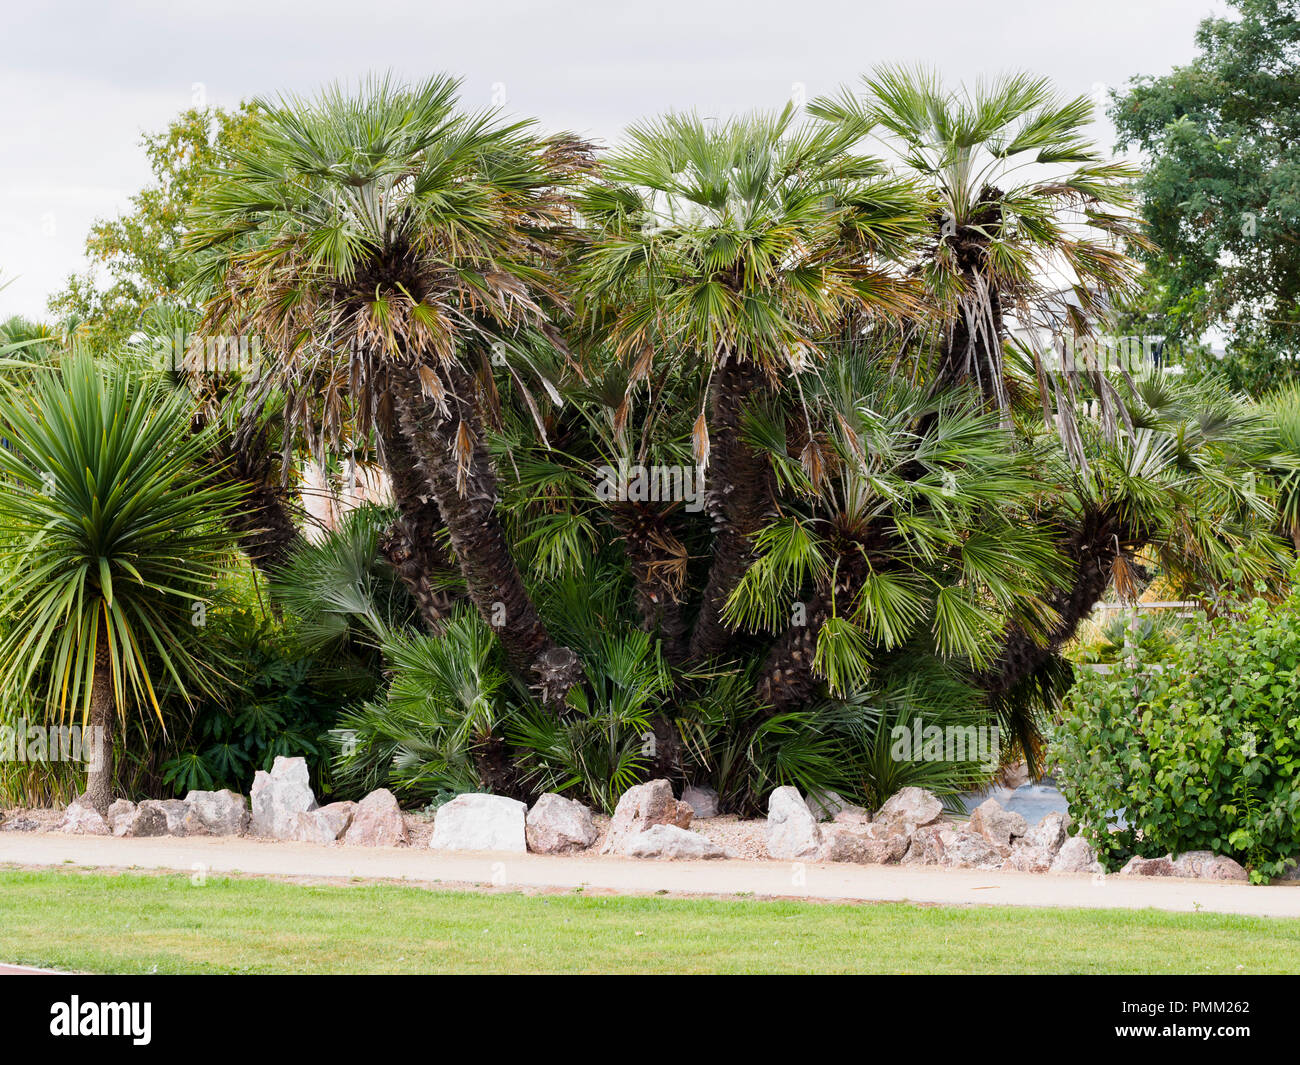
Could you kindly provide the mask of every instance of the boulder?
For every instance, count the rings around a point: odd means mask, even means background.
[[[700,833],[687,830],[672,824],[658,824],[631,836],[625,844],[623,852],[627,857],[672,860],[709,859],[725,857],[723,849]]]
[[[1066,838],[1048,870],[1053,873],[1090,873],[1094,874],[1103,872],[1103,868],[1098,861],[1095,850],[1086,840],[1079,836]]]
[[[252,802],[251,833],[256,836],[283,839],[291,838],[296,826],[296,814],[317,809],[317,803],[310,787],[308,766],[302,757],[289,758],[281,756],[275,759],[271,772],[257,771],[251,791]]]
[[[1001,869],[1011,856],[1011,846],[991,841],[983,835],[970,830],[968,825],[941,833],[944,850],[938,864],[949,867],[968,868],[987,870]]]
[[[432,849],[444,850],[526,852],[526,806],[523,802],[503,796],[480,793],[468,793],[459,795],[438,809],[430,845]]]
[[[579,802],[554,793],[547,793],[540,797],[526,816],[526,839],[529,850],[538,853],[562,853],[586,849],[594,843],[598,836],[589,808]]]
[[[1018,813],[1004,810],[995,799],[990,798],[975,808],[970,815],[969,824],[971,831],[981,836],[989,842],[999,846],[1009,846],[1013,838],[1023,837],[1029,829],[1024,817]]]
[[[684,788],[682,793],[681,800],[692,808],[694,818],[703,819],[716,817],[720,814],[718,793],[712,787],[691,785]]]
[[[290,833],[286,838],[298,841],[324,844],[336,841],[346,830],[351,822],[357,804],[353,802],[336,802],[314,810],[301,812],[295,815],[291,822]]]
[[[344,844],[364,846],[406,846],[409,841],[404,819],[395,796],[387,789],[377,789],[364,797],[353,809],[351,819],[342,837]]]
[[[860,807],[850,806],[836,812],[832,820],[838,824],[866,826],[872,824],[870,812]]]
[[[952,829],[945,825],[935,824],[918,828],[910,837],[897,833],[898,838],[908,840],[909,846],[900,864],[936,865],[942,863],[946,850],[946,839],[954,835]]]
[[[628,789],[618,801],[601,853],[623,853],[626,844],[630,838],[658,824],[671,824],[684,829],[689,827],[694,815],[692,808],[686,803],[675,800],[669,781],[658,779]]]
[[[158,834],[177,836],[186,836],[186,829],[185,820],[189,810],[188,804],[182,800],[174,799],[167,800],[143,800],[139,805],[139,810],[142,816],[148,810],[161,816],[165,825],[164,831]]]
[[[184,801],[189,808],[181,819],[186,835],[234,836],[243,834],[248,829],[250,818],[247,802],[244,797],[227,789],[219,791],[190,791]]]
[[[909,835],[917,828],[931,824],[938,820],[942,812],[942,802],[933,793],[918,787],[905,787],[887,800],[873,821],[883,824],[893,831]]]
[[[138,805],[122,798],[111,805],[108,812],[108,819],[113,835],[119,837],[157,837],[169,834],[168,820],[157,804],[147,800]]]
[[[892,864],[900,862],[909,848],[909,838],[900,834],[887,835],[880,838],[873,838],[872,834],[856,826],[844,824],[832,824],[821,828],[823,843],[819,860],[831,862],[849,862],[863,864]]]
[[[1193,851],[1182,854],[1173,861],[1174,876],[1229,881],[1249,881],[1249,876],[1245,868],[1228,856],[1215,854],[1209,851]]]
[[[1157,876],[1166,877],[1177,876],[1172,859],[1168,856],[1152,858],[1145,858],[1133,856],[1120,871],[1120,875],[1133,876]]]
[[[774,789],[769,799],[767,826],[767,849],[771,857],[780,860],[816,860],[822,851],[824,840],[815,817],[796,788],[785,786]]]
[[[69,804],[57,826],[56,831],[74,834],[99,835],[111,835],[111,830],[107,821],[95,808],[78,797]]]
[[[1050,812],[1038,824],[1030,827],[1022,838],[1015,839],[1008,867],[1020,871],[1041,873],[1049,871],[1067,838],[1067,831],[1070,820],[1068,815],[1060,812]]]

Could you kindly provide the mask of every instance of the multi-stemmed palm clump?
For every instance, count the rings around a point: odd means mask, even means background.
[[[357,604],[355,631],[372,633],[394,673],[389,698],[351,712],[344,777],[425,796],[478,783],[517,794],[571,788],[604,805],[645,772],[713,782],[734,807],[752,807],[772,784],[791,781],[876,801],[913,771],[937,788],[971,784],[971,766],[901,768],[888,760],[890,726],[918,720],[1002,720],[1008,748],[1035,754],[1037,716],[1067,641],[1108,584],[1130,593],[1146,561],[1201,586],[1277,566],[1267,489],[1251,494],[1240,475],[1268,449],[1232,397],[1106,374],[1095,362],[1056,370],[1030,342],[1057,289],[1068,287],[1067,333],[1085,336],[1132,273],[1116,241],[1132,235],[1122,169],[1100,162],[1081,135],[1087,102],[1057,100],[1043,81],[1016,77],[964,94],[948,93],[929,77],[885,70],[867,81],[867,96],[818,101],[808,122],[790,110],[723,122],[679,114],[638,126],[603,160],[569,139],[540,140],[530,126],[458,114],[452,81],[263,105],[257,134],[206,193],[192,239],[210,322],[259,333],[270,360],[252,401],[283,400],[287,443],[379,457],[391,477],[399,518],[380,543],[424,624],[403,626],[403,610]],[[673,472],[668,492],[626,493],[610,481],[639,468]],[[375,582],[369,576],[324,599],[332,616]],[[298,572],[330,573],[328,544],[303,557]],[[876,134],[892,165],[863,154]],[[351,554],[350,575],[372,573]]]

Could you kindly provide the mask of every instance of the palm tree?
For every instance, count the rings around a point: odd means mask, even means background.
[[[476,608],[495,629],[515,673],[532,683],[548,706],[559,707],[581,671],[575,655],[551,639],[525,589],[496,513],[497,478],[487,450],[479,393],[488,350],[510,351],[521,335],[549,331],[545,306],[563,304],[548,264],[568,213],[557,187],[584,160],[584,147],[570,140],[539,141],[528,123],[502,124],[492,114],[464,115],[457,111],[458,81],[439,76],[413,88],[372,80],[355,96],[332,87],[315,100],[261,101],[253,147],[234,153],[197,210],[191,247],[214,252],[197,273],[195,286],[217,294],[208,303],[208,321],[258,333],[274,354],[264,386],[284,389],[288,421],[317,455],[346,436],[367,439],[374,430],[397,492],[404,525],[416,564],[432,565],[433,544],[444,526]]]
[[[607,342],[624,365],[628,390],[617,423],[627,423],[627,408],[643,383],[648,390],[676,362],[710,381],[692,436],[695,461],[708,478],[707,506],[715,528],[711,566],[689,645],[689,657],[700,661],[724,654],[732,639],[722,612],[753,558],[753,538],[773,512],[775,488],[767,458],[745,440],[744,423],[756,403],[786,387],[798,391],[801,376],[823,359],[822,341],[850,311],[897,316],[911,308],[907,287],[886,265],[925,224],[916,196],[907,185],[883,178],[880,164],[848,151],[863,129],[851,123],[818,129],[797,125],[795,110],[717,122],[679,113],[635,127],[579,201],[592,232],[578,265],[582,324]]]
[[[240,500],[235,490],[217,485],[203,462],[212,445],[210,434],[190,432],[190,404],[184,395],[137,377],[126,363],[102,369],[86,356],[72,356],[57,368],[32,369],[20,385],[8,379],[0,390],[0,434],[10,445],[0,449],[0,562],[0,615],[7,619],[7,634],[0,646],[0,681],[8,691],[28,689],[41,680],[52,713],[80,712],[82,724],[98,728],[102,754],[88,769],[85,798],[102,812],[112,799],[114,731],[129,708],[149,709],[163,722],[157,690],[165,679],[182,693],[207,687],[215,673],[193,653],[194,621],[231,549],[223,522]]]
[[[927,187],[934,199],[930,243],[915,266],[937,311],[937,361],[932,380],[941,390],[961,381],[975,384],[987,400],[1006,407],[1010,401],[1002,359],[1011,316],[1022,326],[1045,326],[1059,309],[1049,299],[1065,288],[1073,295],[1062,326],[1072,336],[1086,335],[1117,295],[1132,291],[1138,265],[1123,252],[1125,242],[1145,244],[1133,213],[1130,183],[1137,171],[1127,165],[1103,162],[1084,132],[1093,115],[1089,98],[1062,99],[1054,93],[1050,80],[1018,73],[955,92],[946,90],[935,72],[883,66],[862,79],[866,92],[861,98],[849,90],[813,101],[810,111],[838,128],[870,126],[901,168]],[[1051,422],[1044,353],[1032,352],[1046,415]],[[1070,375],[1056,378],[1057,408],[1068,417]],[[1093,374],[1106,414],[1112,413],[1114,393]],[[1081,458],[1071,421],[1064,429],[1074,458]]]

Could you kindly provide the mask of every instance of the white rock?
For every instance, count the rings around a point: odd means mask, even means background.
[[[242,834],[248,830],[250,816],[245,797],[226,789],[219,791],[190,791],[184,801],[189,807],[182,820],[186,835],[233,836]]]
[[[632,836],[625,846],[624,852],[628,857],[666,859],[709,859],[725,857],[723,849],[701,834],[687,830],[671,824],[658,824]]]
[[[719,796],[712,787],[691,785],[684,788],[682,793],[681,800],[692,808],[694,818],[703,819],[719,816]]]
[[[481,793],[460,794],[437,811],[430,848],[445,850],[526,852],[526,804],[507,797]]]
[[[970,813],[969,823],[970,829],[991,843],[1000,846],[1009,846],[1013,838],[1023,837],[1029,829],[1024,817],[1018,813],[1004,810],[995,799],[989,798]]]
[[[767,825],[767,848],[770,856],[779,860],[816,860],[822,851],[824,840],[815,818],[797,789],[789,786],[775,788],[769,798]]]
[[[1075,836],[1066,839],[1050,866],[1051,873],[1102,873],[1103,868],[1097,859],[1095,850],[1083,837]]]
[[[277,757],[269,774],[263,771],[256,772],[251,792],[252,802],[251,833],[256,836],[285,839],[291,838],[297,824],[296,814],[317,809],[317,803],[309,784],[309,772],[304,758]]]
[[[1192,851],[1181,854],[1173,863],[1175,876],[1215,880],[1248,881],[1249,876],[1245,868],[1231,857],[1215,854],[1209,851]]]
[[[71,802],[66,809],[62,818],[56,827],[56,831],[74,834],[97,835],[111,835],[111,830],[107,821],[95,808],[78,797]]]
[[[672,824],[681,828],[688,828],[694,816],[692,808],[686,803],[675,799],[669,781],[658,779],[628,789],[620,798],[608,829],[602,853],[621,853],[630,838],[658,824]]]
[[[168,823],[164,812],[148,801],[142,802],[139,806],[124,799],[119,799],[109,807],[108,820],[113,835],[119,837],[156,837],[168,834]]]
[[[165,826],[162,832],[156,833],[174,836],[186,836],[185,818],[189,812],[189,805],[182,800],[171,799],[169,800],[143,800],[139,805],[139,814],[142,819],[152,811],[152,815],[161,816]],[[147,822],[152,826],[153,820]]]
[[[588,848],[594,843],[598,835],[590,810],[582,803],[554,793],[546,793],[539,798],[526,816],[526,837],[529,850],[538,853],[564,853]]]
[[[351,822],[357,804],[353,802],[338,802],[310,811],[301,812],[295,815],[291,823],[289,839],[324,844],[334,842],[345,832]]]
[[[932,824],[940,817],[943,808],[941,800],[930,791],[917,787],[905,787],[886,801],[874,819],[875,823],[883,823],[891,829],[910,835],[917,828]]]
[[[807,796],[806,803],[810,811],[819,822],[824,822],[833,820],[839,812],[854,808],[837,793],[828,789],[823,791],[813,791]]]
[[[342,838],[346,845],[373,846],[403,846],[409,843],[408,835],[398,802],[393,794],[387,789],[377,789],[366,796],[356,805],[350,822]]]

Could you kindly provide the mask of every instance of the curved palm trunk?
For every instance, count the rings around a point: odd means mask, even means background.
[[[747,445],[741,437],[741,420],[746,404],[766,387],[762,373],[752,361],[741,361],[733,356],[718,370],[714,385],[710,431],[712,453],[707,502],[715,532],[712,563],[689,649],[691,659],[707,659],[723,655],[732,641],[732,634],[721,618],[725,604],[754,560],[753,537],[772,513],[773,490],[770,467],[765,457]]]
[[[568,691],[581,677],[581,664],[574,652],[552,640],[531,600],[510,551],[496,508],[497,492],[496,479],[475,405],[472,379],[462,368],[453,365],[442,370],[452,386],[446,415],[427,399],[415,373],[395,385],[399,426],[447,528],[471,598],[483,618],[496,630],[511,667],[537,691],[543,703],[555,711],[563,708]],[[474,441],[470,444],[463,443],[462,430]]]
[[[88,765],[86,787],[82,799],[97,810],[101,815],[106,814],[112,798],[114,759],[114,727],[115,705],[107,643],[101,638],[95,657],[95,665],[91,690],[90,723],[95,741],[92,750],[92,762]]]
[[[444,621],[456,603],[458,597],[433,585],[436,575],[455,569],[454,563],[440,547],[437,537],[443,526],[441,514],[421,474],[410,446],[400,431],[390,425],[380,435],[386,465],[400,517],[380,538],[380,549],[416,603],[422,620],[431,632],[440,632]]]
[[[1134,552],[1131,538],[1121,526],[1104,514],[1090,513],[1060,546],[1062,553],[1075,562],[1075,575],[1067,587],[1056,590],[1046,601],[1059,615],[1060,619],[1041,634],[1041,641],[1019,626],[1009,632],[998,657],[991,667],[975,678],[977,685],[995,699],[1007,695],[1038,674],[1074,636],[1078,628],[1104,594],[1110,581],[1114,564],[1121,556],[1131,558]]]

